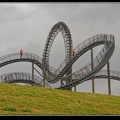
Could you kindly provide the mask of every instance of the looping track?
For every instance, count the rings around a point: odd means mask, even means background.
[[[115,39],[113,35],[109,34],[98,34],[91,37],[86,40],[74,48],[74,50],[76,54],[73,56],[71,55],[73,48],[73,46],[71,34],[69,29],[67,25],[63,22],[58,22],[58,23],[54,25],[50,31],[45,44],[43,54],[41,59],[39,56],[32,53],[30,53],[24,52],[23,55],[22,59],[20,59],[19,53],[17,53],[6,55],[2,57],[0,57],[0,67],[16,62],[23,62],[21,61],[31,62],[35,64],[40,68],[42,69],[43,76],[45,77],[48,83],[55,83],[61,80],[66,81],[66,84],[59,87],[56,89],[68,89],[73,87],[81,83],[90,79],[98,73],[104,67],[111,57],[114,51],[115,45]],[[49,65],[49,61],[50,53],[52,47],[53,41],[54,43],[55,38],[60,31],[63,37],[65,48],[65,58],[58,68],[56,69]],[[98,45],[103,45],[103,47],[97,56],[94,58],[92,64],[91,61],[85,65],[85,66],[74,72],[72,72],[72,66],[76,61],[79,58],[88,51],[97,46],[100,46]],[[46,76],[46,71],[48,71],[48,76]],[[92,65],[94,67],[91,67],[91,63]]]
[[[73,44],[72,46],[72,40],[71,36],[70,31],[65,23],[61,22],[58,22],[58,23],[54,25],[49,34],[44,48],[43,56],[42,61],[43,59],[43,69],[42,69],[45,76],[45,71],[48,71],[49,73],[49,78],[45,79],[49,82],[52,83],[58,82],[56,81],[62,80],[66,81],[69,79],[71,79],[71,81],[67,82],[67,84],[59,87],[59,89],[68,89],[74,86],[79,84],[82,81],[84,81],[88,79],[92,76],[93,76],[102,69],[109,60],[112,55],[114,51],[115,45],[114,40],[115,42],[114,37],[113,35],[105,34],[98,34],[89,38],[82,43],[75,47],[74,50],[76,52],[75,56],[71,56]],[[65,45],[65,51],[66,57],[59,67],[55,70],[51,70],[49,67],[49,57],[52,44],[55,38],[59,31],[62,33]],[[93,68],[92,70],[91,67],[91,61],[82,68],[72,73],[72,70],[71,71],[71,73],[68,74],[64,77],[63,77],[71,68],[73,63],[86,52],[91,49],[99,45],[101,45],[103,44],[104,46],[97,56],[93,59],[93,64],[92,62]],[[75,80],[73,82],[72,78],[73,79]]]

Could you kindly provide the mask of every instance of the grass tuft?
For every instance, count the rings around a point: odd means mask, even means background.
[[[13,106],[9,106],[4,108],[1,110],[8,111],[16,111],[16,107],[15,109]]]
[[[24,109],[21,111],[26,112],[30,112],[32,111],[28,109]]]

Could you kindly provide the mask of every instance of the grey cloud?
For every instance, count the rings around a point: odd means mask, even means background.
[[[17,6],[9,4],[1,4],[0,7],[0,15],[1,17],[0,22],[4,23],[12,21],[17,21],[15,20],[19,21],[20,19],[20,21],[25,19],[29,17],[30,17],[30,16],[32,13],[32,11],[28,13],[21,11]]]

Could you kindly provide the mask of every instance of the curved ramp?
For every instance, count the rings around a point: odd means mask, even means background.
[[[88,79],[86,79],[86,81],[90,80],[93,78],[94,79],[105,79],[103,78],[108,79],[108,71],[104,69],[100,71],[96,74],[90,78]],[[116,80],[120,81],[120,71],[112,70],[110,70],[110,79]],[[84,80],[79,82],[81,83],[80,84],[84,82],[86,82]],[[76,79],[72,79],[72,81],[76,81]]]
[[[95,79],[108,78],[108,74],[107,70],[104,69],[100,71],[92,77]],[[110,79],[116,80],[120,81],[120,71],[112,70],[110,70]]]
[[[0,57],[0,67],[2,67],[9,64],[17,62],[30,62],[35,64],[42,69],[42,59],[37,55],[32,53],[24,52],[22,56],[22,58],[20,58],[20,53],[16,53],[10,54]]]
[[[20,57],[20,53],[16,52],[18,53],[14,53],[10,54],[0,57],[0,67],[2,67],[9,64],[17,62],[30,62],[35,64],[40,68],[42,69],[42,58],[37,55],[33,53],[25,52],[24,51],[21,59]],[[56,71],[54,70],[56,69],[51,66],[49,66],[50,70],[53,71],[51,70]]]
[[[13,73],[7,73],[0,76],[1,80],[1,82],[8,83],[24,83],[33,84],[39,86],[43,86],[47,88],[52,88],[46,80],[44,85],[44,83],[43,79],[35,75],[34,76],[33,78],[32,75],[32,74],[24,72],[15,72]]]

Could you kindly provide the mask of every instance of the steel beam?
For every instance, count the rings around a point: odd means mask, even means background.
[[[111,95],[111,89],[110,76],[110,68],[109,61],[107,62],[107,66],[108,78],[108,94]]]
[[[93,71],[93,47],[91,50],[91,68]],[[95,92],[94,83],[94,78],[92,78],[92,92],[94,93]]]

